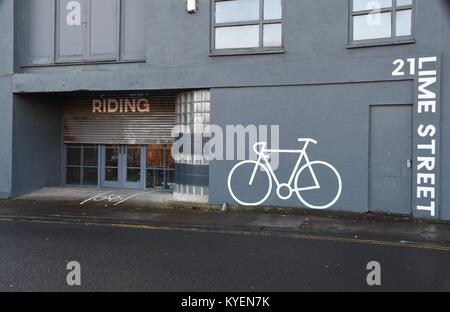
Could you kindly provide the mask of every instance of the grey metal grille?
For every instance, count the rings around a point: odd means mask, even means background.
[[[175,125],[175,108],[176,98],[174,94],[170,93],[137,93],[129,94],[117,93],[119,94],[80,95],[68,97],[64,97],[64,143],[71,143],[100,144],[162,144],[173,143],[174,139],[171,135],[172,130]],[[150,107],[150,112],[104,113],[93,113],[92,108],[92,101],[95,99],[108,99],[135,100],[141,98],[149,99]]]

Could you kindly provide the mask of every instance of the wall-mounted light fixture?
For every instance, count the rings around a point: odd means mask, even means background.
[[[187,0],[187,12],[191,14],[192,14],[197,12],[197,0]]]

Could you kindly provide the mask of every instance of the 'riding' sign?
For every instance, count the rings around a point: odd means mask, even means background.
[[[148,100],[144,98],[140,99],[94,99],[92,102],[92,113],[96,114],[97,113],[150,113],[150,104]]]

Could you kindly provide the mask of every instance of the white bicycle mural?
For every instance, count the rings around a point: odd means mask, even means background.
[[[313,209],[327,209],[336,204],[340,197],[342,190],[342,181],[338,171],[330,164],[322,161],[310,161],[306,151],[310,144],[319,144],[316,140],[307,138],[298,140],[299,143],[304,143],[303,149],[297,150],[285,150],[267,149],[267,142],[256,143],[253,148],[258,157],[257,161],[248,160],[238,163],[231,171],[228,178],[228,188],[231,195],[235,201],[244,206],[256,206],[264,204],[270,196],[272,192],[274,181],[277,187],[277,196],[284,201],[290,199],[295,192],[299,200],[307,207]],[[268,180],[268,189],[262,199],[251,202],[247,202],[240,199],[235,194],[238,189],[233,190],[232,182],[233,178],[237,177],[241,178],[240,172],[252,172],[248,184],[249,188],[254,186],[256,174],[261,171]],[[336,178],[337,186],[336,194],[331,194],[332,200],[325,204],[313,204],[306,201],[303,194],[309,191],[321,189],[321,185],[318,180],[316,172],[320,166],[323,169],[331,170],[332,175]],[[297,162],[287,183],[281,183],[277,177],[270,163],[270,154],[275,153],[286,153],[299,155]],[[309,173],[315,185],[304,187],[299,187],[302,177],[305,173]],[[306,163],[301,167],[303,161]],[[242,191],[242,184],[239,190]],[[285,195],[281,193],[287,191]]]

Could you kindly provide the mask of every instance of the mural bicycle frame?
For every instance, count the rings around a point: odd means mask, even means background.
[[[272,192],[274,181],[277,187],[277,196],[283,200],[289,200],[295,192],[299,200],[307,207],[313,209],[327,209],[336,204],[340,197],[342,190],[342,181],[339,173],[331,164],[321,161],[311,161],[306,151],[310,144],[318,144],[317,140],[306,138],[302,138],[297,141],[304,144],[303,149],[297,150],[285,150],[267,149],[267,142],[262,142],[256,143],[253,148],[258,157],[257,161],[248,160],[238,163],[231,171],[228,178],[228,188],[231,195],[235,201],[244,206],[256,206],[264,204],[270,196]],[[242,170],[250,166],[252,174],[247,185],[251,188],[254,184],[257,172],[263,172],[267,178],[269,186],[267,192],[262,199],[251,202],[244,201],[238,198],[232,185],[233,178]],[[325,204],[320,205],[310,203],[304,198],[303,194],[309,191],[321,189],[321,185],[317,177],[316,171],[320,166],[331,171],[337,182],[337,190],[336,194],[332,194],[332,200]],[[298,154],[299,157],[287,183],[281,183],[277,177],[270,163],[270,153],[281,153]],[[303,187],[299,187],[303,173],[309,173],[314,182],[314,185]],[[282,194],[282,190],[287,190],[287,194]],[[301,166],[302,162],[306,163]]]

